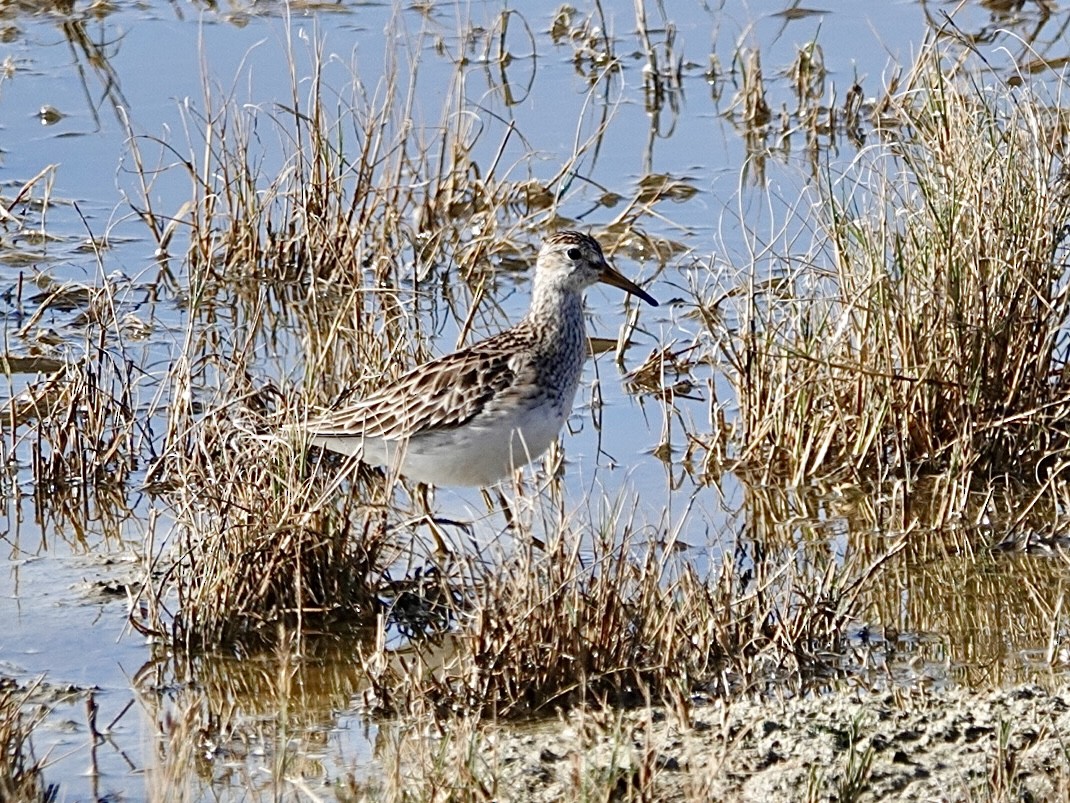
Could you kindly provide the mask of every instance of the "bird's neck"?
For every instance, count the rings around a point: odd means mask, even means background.
[[[563,420],[571,406],[582,375],[587,352],[582,295],[577,292],[542,286],[533,293],[532,304],[526,320],[532,347],[535,353],[534,366],[538,375],[537,385],[548,389]]]
[[[585,333],[582,295],[570,289],[550,285],[537,285],[534,289],[528,319],[542,340],[561,344],[568,349],[577,341],[583,342]],[[563,337],[562,330],[568,330]]]

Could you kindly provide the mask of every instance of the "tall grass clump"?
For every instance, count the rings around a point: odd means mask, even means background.
[[[96,281],[57,281],[43,255],[24,254],[6,240],[0,249],[11,260],[40,259],[46,266],[30,275],[19,274],[6,300],[18,314],[4,315],[0,369],[7,377],[10,398],[0,413],[0,426],[10,437],[0,449],[6,462],[23,461],[29,465],[35,490],[48,501],[63,492],[88,496],[100,491],[122,491],[131,474],[141,468],[146,431],[143,418],[152,411],[151,392],[144,391],[157,383],[139,367],[144,356],[140,342],[151,328],[141,310],[147,285],[119,274],[107,275],[103,261],[104,238],[90,237],[89,243],[96,258]],[[9,202],[4,230],[20,233],[11,240],[57,241],[63,239],[52,231],[52,211],[70,201],[53,195],[56,166],[51,166],[23,185]]]
[[[451,329],[463,340],[492,305],[481,305],[496,277],[490,265],[531,264],[535,250],[530,233],[545,228],[546,192],[525,170],[500,161],[513,130],[507,126],[489,164],[479,164],[475,151],[487,129],[466,99],[461,64],[444,99],[439,126],[415,126],[423,111],[416,108],[417,62],[405,63],[387,46],[385,66],[374,88],[360,81],[361,70],[310,46],[308,53],[287,52],[293,93],[284,107],[243,102],[206,80],[203,104],[184,104],[186,144],[131,137],[132,204],[166,254],[179,242],[187,247],[173,286],[186,308],[186,326],[167,380],[168,405],[162,446],[149,470],[150,486],[166,494],[179,546],[170,568],[153,562],[153,595],[162,616],[147,628],[159,632],[169,619],[172,638],[185,643],[215,644],[249,630],[270,634],[281,619],[347,611],[360,622],[374,622],[385,569],[400,556],[396,534],[408,515],[375,471],[348,477],[329,456],[325,467],[277,437],[280,426],[352,395],[363,395],[430,356],[426,328]],[[153,208],[156,181],[189,181],[189,200],[173,214]],[[161,163],[153,167],[145,154],[159,146]]]
[[[383,505],[392,493],[380,483],[365,488],[360,501],[337,492],[337,464],[325,469],[275,435],[281,422],[296,420],[306,404],[325,403],[406,368],[420,348],[419,317],[411,314],[412,282],[404,274],[394,194],[405,191],[395,172],[418,167],[389,132],[401,137],[407,112],[395,74],[388,75],[378,97],[367,98],[357,83],[351,106],[329,113],[318,53],[314,53],[314,77],[302,93],[292,51],[293,105],[268,115],[229,96],[218,97],[206,79],[204,108],[186,107],[189,156],[163,172],[146,168],[138,141],[133,143],[134,173],[143,181],[141,216],[151,222],[162,216],[151,211],[152,182],[176,170],[190,180],[192,196],[177,218],[187,249],[178,290],[187,299],[186,333],[169,377],[170,399],[162,450],[148,473],[153,486],[167,494],[179,544],[177,558],[154,587],[158,609],[169,607],[166,596],[174,592],[175,612],[167,611],[152,628],[170,627],[171,640],[193,647],[273,634],[279,622],[325,621],[339,617],[374,622],[387,533]],[[307,361],[305,398],[264,375],[288,356]],[[274,129],[278,144],[264,145],[263,128]],[[161,229],[161,246],[170,242]]]
[[[985,66],[961,73],[935,44],[925,51],[909,74],[873,111],[876,141],[863,150],[841,177],[828,170],[814,211],[821,221],[809,254],[784,256],[773,276],[754,275],[727,349],[741,408],[741,459],[768,475],[800,480],[816,474],[843,472],[875,480],[938,472],[965,489],[973,479],[1010,476],[1028,481],[1058,462],[1055,457],[1070,444],[1070,275],[1066,262],[1070,229],[1070,175],[1064,162],[1070,116],[1058,101],[1065,84],[1053,75],[1045,87],[1010,87]]]
[[[738,535],[725,534],[725,555],[708,577],[697,570],[675,532],[637,522],[635,513],[606,501],[589,524],[576,517],[562,517],[542,548],[520,549],[491,566],[474,566],[449,651],[435,645],[419,645],[402,661],[381,650],[364,653],[363,661],[372,687],[374,705],[391,714],[414,718],[433,714],[439,723],[459,712],[476,717],[538,716],[579,705],[638,705],[664,702],[686,720],[695,691],[721,696],[766,686],[772,679],[798,687],[839,670],[840,647],[846,622],[857,613],[858,595],[895,549],[874,558],[854,551],[837,560],[819,548],[801,555],[795,540],[785,540],[763,516],[744,522]],[[796,532],[792,538],[817,541],[814,533]]]

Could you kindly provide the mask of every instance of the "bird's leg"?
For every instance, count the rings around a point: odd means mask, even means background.
[[[446,528],[456,528],[472,538],[473,531],[471,522],[449,518],[435,514],[433,508],[434,487],[424,483],[418,483],[410,496],[416,508],[412,521],[414,525],[425,524],[429,530],[435,545],[435,552],[439,557],[455,555],[456,549],[452,544],[452,540],[448,537]]]
[[[517,532],[517,518],[513,509],[503,491],[501,482],[497,482],[493,486],[481,488],[480,492],[489,515],[500,511],[505,519],[505,532]],[[494,496],[490,495],[493,489]]]
[[[517,517],[504,492],[499,484],[495,486],[498,507],[501,511],[505,519],[506,525],[506,531],[516,533],[518,530],[518,522]]]
[[[545,544],[542,540],[530,532],[530,528],[525,530],[517,508],[506,496],[500,483],[495,488],[498,506],[504,516],[506,523],[505,531],[510,533],[515,537],[521,538],[526,536],[533,546],[541,550],[545,550]],[[517,484],[513,487],[516,493],[516,498],[520,498],[521,490],[519,483],[521,474],[519,472],[514,478]]]
[[[433,488],[426,483],[417,483],[414,491],[413,500],[416,504],[419,513],[426,518],[432,518]]]

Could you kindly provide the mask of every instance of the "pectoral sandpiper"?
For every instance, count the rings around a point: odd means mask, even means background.
[[[587,353],[582,291],[599,281],[620,288],[656,306],[654,298],[609,265],[597,241],[587,234],[566,230],[548,238],[537,255],[530,310],[520,323],[496,335],[415,368],[365,398],[310,419],[299,427],[316,446],[396,469],[411,480],[439,485],[488,486],[542,454],[558,435],[571,410]]]

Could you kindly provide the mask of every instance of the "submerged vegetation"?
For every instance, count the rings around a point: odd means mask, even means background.
[[[131,625],[153,641],[155,663],[138,677],[163,750],[152,782],[191,799],[189,764],[211,779],[215,754],[250,755],[224,681],[230,653],[277,669],[241,676],[273,775],[249,789],[278,796],[290,762],[288,700],[306,694],[336,712],[358,698],[364,714],[403,721],[381,787],[338,781],[340,798],[496,796],[494,781],[474,758],[488,722],[577,711],[596,720],[619,707],[663,704],[685,729],[699,700],[807,690],[847,677],[877,687],[896,672],[897,631],[944,634],[914,653],[999,683],[1007,644],[979,646],[976,632],[1033,629],[1047,639],[1042,666],[1058,663],[1068,614],[1040,588],[1061,587],[1056,564],[1024,564],[1007,606],[980,615],[967,596],[990,580],[983,567],[1061,543],[1070,432],[1070,176],[1064,163],[1070,119],[1060,78],[1022,86],[937,39],[870,101],[856,83],[838,104],[826,106],[824,53],[816,43],[800,50],[789,74],[796,109],[777,111],[767,98],[760,51],[740,46],[726,75],[714,57],[705,76],[715,93],[735,91],[723,114],[740,128],[750,158],[740,173],[760,183],[777,148],[800,133],[809,147],[803,198],[767,237],[741,220],[751,253],[729,256],[663,236],[664,201],[686,202],[698,192],[690,179],[649,173],[624,186],[596,187],[583,171],[604,149],[616,109],[606,98],[627,63],[599,15],[561,9],[550,32],[592,89],[570,154],[556,154],[552,176],[538,168],[514,122],[490,126],[468,90],[461,56],[435,125],[418,125],[417,59],[392,55],[374,87],[363,82],[361,66],[289,41],[290,97],[265,107],[215,85],[206,66],[202,100],[183,105],[184,141],[127,128],[126,199],[158,248],[158,279],[141,282],[107,274],[105,244],[89,244],[105,281],[44,288],[23,334],[47,311],[76,316],[79,348],[20,366],[46,376],[26,384],[8,408],[9,457],[29,451],[34,490],[56,508],[142,487],[151,497],[139,582],[129,592]],[[623,378],[604,356],[581,415],[601,430],[601,385],[621,381],[663,430],[650,458],[665,461],[671,493],[661,510],[638,503],[642,491],[585,485],[582,501],[569,494],[563,450],[455,514],[444,514],[431,493],[290,441],[279,430],[319,407],[362,394],[432,355],[432,342],[462,342],[506,325],[503,297],[548,231],[584,227],[593,209],[606,253],[662,277],[676,292],[668,328],[643,327],[630,315],[616,339],[592,343],[593,353],[614,350]],[[686,67],[670,25],[657,37],[639,12],[644,107],[654,122],[681,101]],[[15,701],[0,695],[1,784],[22,784],[14,799],[44,795]],[[575,779],[576,792],[593,797],[652,793],[654,753],[637,769]],[[144,343],[153,325],[134,312],[163,296],[183,312],[166,350]],[[512,12],[465,40],[486,60],[507,63],[506,34],[524,26]],[[863,790],[870,766],[852,736],[840,794],[851,799]],[[306,674],[325,652],[347,667],[325,693]],[[43,174],[6,207],[8,216],[37,214],[31,197],[51,192]],[[189,184],[178,209],[161,209],[162,184]],[[936,615],[921,607],[953,586],[967,588]],[[167,673],[182,693],[165,695]],[[834,146],[853,158],[827,159]]]

